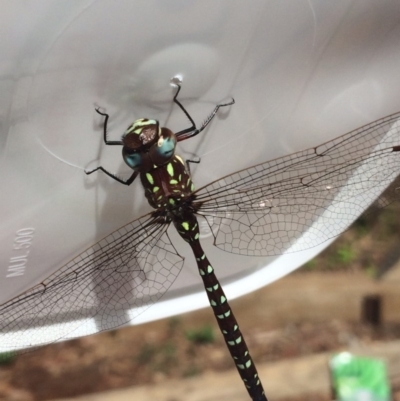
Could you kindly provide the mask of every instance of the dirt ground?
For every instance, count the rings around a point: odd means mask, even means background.
[[[347,233],[320,257],[306,265],[304,269],[252,294],[233,301],[231,305],[239,322],[256,365],[268,362],[292,360],[298,357],[336,351],[358,343],[367,347],[378,342],[400,340],[400,293],[398,289],[400,279],[392,272],[400,271],[400,267],[388,271],[396,258],[400,231],[395,216],[398,209],[390,210],[387,217],[381,217],[389,222],[389,226],[373,219],[372,224],[373,230],[364,228],[363,222]],[[2,356],[0,360],[0,400],[15,401],[33,401],[58,399],[151,383],[155,385],[182,379],[231,371],[233,364],[215,324],[211,311],[207,309],[140,326],[126,328],[49,346],[27,354],[12,357]],[[376,327],[361,322],[361,307],[364,296],[377,293],[382,299],[382,323]],[[290,399],[325,400],[327,395],[314,394]],[[395,382],[393,391],[400,391]],[[281,386],[291,385],[282,381]]]

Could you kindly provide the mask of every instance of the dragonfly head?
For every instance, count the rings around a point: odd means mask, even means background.
[[[166,128],[160,128],[159,121],[145,118],[136,120],[130,125],[122,136],[123,150],[122,152],[124,160],[132,169],[143,172],[148,171],[156,166],[161,166],[167,163],[173,157],[176,144],[176,138],[172,131]]]

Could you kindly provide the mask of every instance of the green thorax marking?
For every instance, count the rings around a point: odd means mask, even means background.
[[[145,190],[145,195],[150,205],[156,209],[162,207],[172,208],[182,200],[189,197],[193,191],[194,187],[186,168],[184,161],[179,156],[174,155],[170,161],[166,164],[161,166],[153,166],[153,168],[140,174],[142,184]]]
[[[174,175],[174,170],[173,165],[172,163],[168,163],[167,166],[167,170],[170,176],[173,177]]]

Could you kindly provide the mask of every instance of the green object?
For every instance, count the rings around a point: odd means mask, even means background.
[[[342,401],[390,401],[391,397],[390,387],[387,376],[386,365],[382,360],[364,357],[358,357],[346,352],[343,352],[332,357],[330,364],[335,395],[336,399]]]
[[[188,340],[198,344],[204,344],[213,343],[214,341],[214,336],[213,327],[210,325],[206,325],[198,329],[190,330],[186,331],[186,337]]]
[[[15,354],[12,352],[3,352],[5,353],[0,353],[0,365],[7,365],[12,363],[14,359]]]

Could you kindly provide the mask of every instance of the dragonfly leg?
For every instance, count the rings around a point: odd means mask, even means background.
[[[199,164],[201,160],[199,157],[198,160],[193,160],[187,159],[186,162],[187,169],[190,176],[191,176],[190,162],[191,163]]]
[[[232,98],[231,102],[216,105],[214,109],[210,115],[206,119],[203,123],[200,128],[197,128],[195,122],[187,111],[177,98],[181,88],[180,84],[175,84],[178,88],[173,100],[180,108],[188,118],[192,124],[192,126],[188,128],[178,132],[175,134],[178,142],[192,137],[197,135],[204,130],[214,117],[221,106],[222,107],[233,105],[235,102],[233,98]]]
[[[122,146],[122,141],[109,141],[107,138],[107,126],[109,117],[110,116],[106,113],[101,112],[99,108],[96,108],[95,111],[102,116],[105,116],[105,119],[103,127],[103,138],[106,145],[118,145]]]
[[[107,175],[120,183],[128,186],[132,184],[132,183],[135,179],[139,173],[138,171],[134,171],[133,173],[128,180],[125,181],[114,174],[111,173],[105,169],[101,166],[98,167],[90,171],[85,171],[86,174],[89,175],[99,170],[103,172]]]
[[[134,171],[130,178],[126,181],[111,173],[101,166],[98,167],[90,171],[85,171],[86,174],[89,175],[99,170],[103,172],[110,177],[122,184],[129,186],[135,179],[139,173],[138,171]],[[103,138],[106,145],[118,145],[122,146],[123,145],[122,141],[109,141],[107,138],[107,126],[109,117],[110,116],[106,113],[101,112],[99,108],[95,108],[96,112],[101,115],[105,117],[105,119],[103,127]]]

